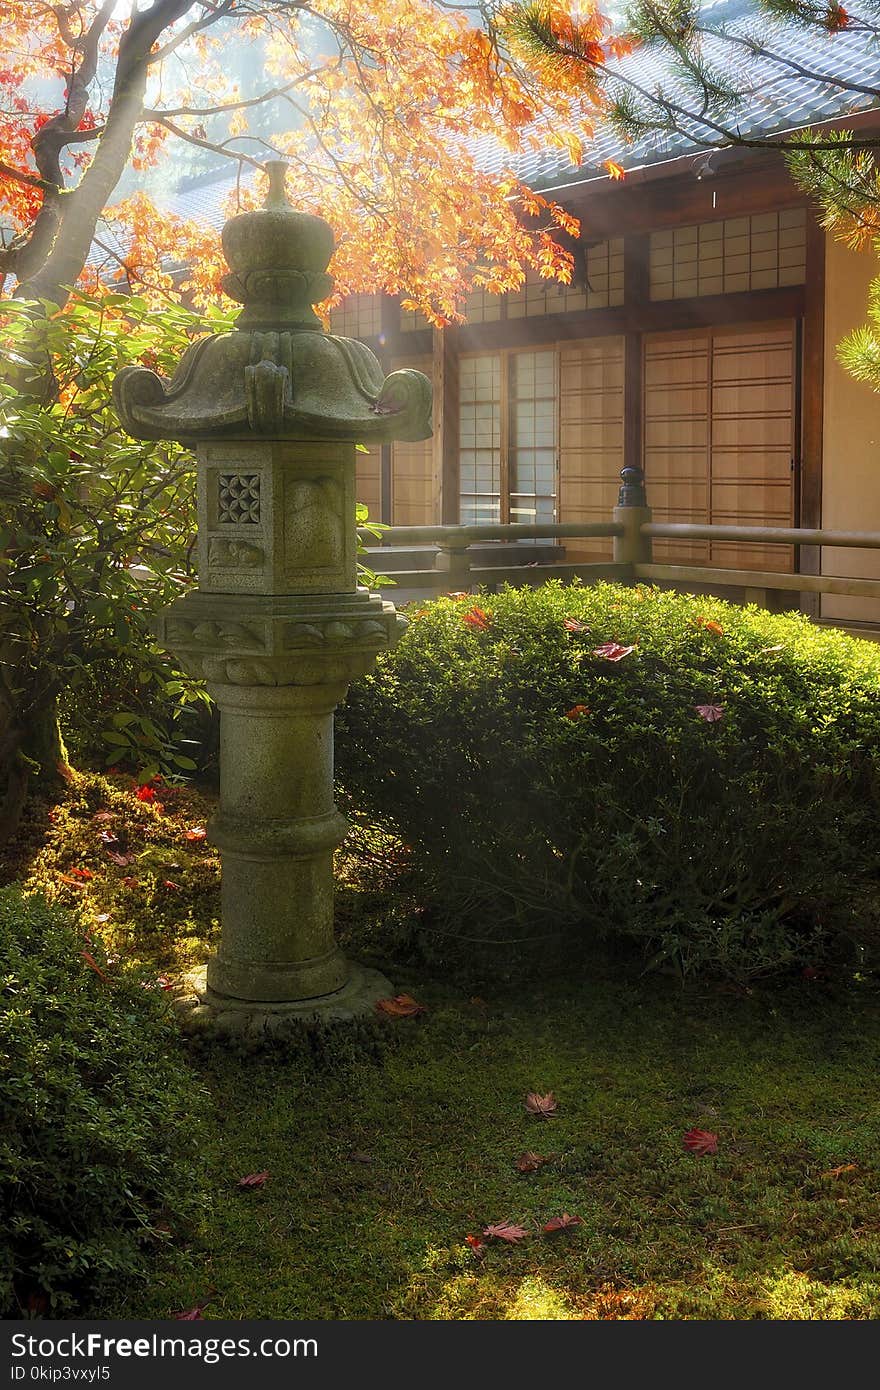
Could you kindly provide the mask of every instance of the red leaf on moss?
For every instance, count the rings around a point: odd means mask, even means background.
[[[185,832],[185,839],[190,842],[195,842],[202,841],[206,838],[207,832],[204,826],[196,825],[188,828]]]
[[[70,876],[76,880],[86,881],[91,880],[94,876],[91,870],[85,868],[73,867],[70,871]]]
[[[137,877],[129,876],[125,876],[120,880],[123,886],[128,889],[133,889],[140,886],[140,881]]]
[[[147,784],[138,786],[135,792],[136,799],[142,802],[151,803],[156,800],[156,792],[152,786]]]
[[[375,1006],[377,1011],[395,1018],[414,1017],[426,1012],[426,1007],[407,994],[400,994],[391,998],[379,1000]]]
[[[577,704],[565,712],[565,717],[570,720],[574,721],[590,713],[589,708],[582,704]]]
[[[516,1159],[516,1167],[520,1173],[532,1173],[539,1170],[542,1166],[552,1161],[549,1157],[538,1154],[532,1151],[525,1151]]]
[[[172,1314],[172,1320],[187,1320],[191,1321],[198,1320],[203,1320],[203,1310],[208,1304],[206,1302],[189,1310]]]
[[[267,1170],[244,1176],[238,1180],[238,1188],[251,1189],[262,1188],[266,1183],[271,1175]]]
[[[579,634],[589,632],[590,628],[580,620],[573,617],[566,617],[563,621],[563,626],[566,631],[573,634]]]
[[[844,1174],[854,1172],[858,1170],[858,1165],[851,1162],[836,1167],[821,1174],[822,1179],[838,1180]]]
[[[168,879],[163,879],[161,882],[162,886],[170,890],[176,891],[180,891],[180,885]]]
[[[508,1243],[514,1244],[527,1237],[528,1231],[520,1226],[513,1223],[504,1222],[487,1226],[483,1231],[483,1235],[488,1238],[495,1239]]]
[[[84,883],[68,874],[57,870],[57,878],[62,882],[73,888],[80,889],[84,888]]]
[[[618,662],[630,654],[635,649],[634,645],[624,646],[616,642],[610,642],[601,645],[597,648],[593,650],[593,655],[611,662]]]
[[[111,862],[120,867],[126,867],[134,860],[135,856],[129,853],[122,853],[111,850],[107,850],[107,857]]]
[[[683,1141],[685,1148],[699,1156],[716,1154],[718,1147],[718,1136],[712,1132],[693,1127],[684,1134]]]
[[[485,1241],[480,1237],[469,1233],[465,1238],[466,1242],[475,1253],[483,1252],[485,1246]]]
[[[90,968],[106,983],[111,983],[110,979],[107,975],[97,963],[92,955],[88,950],[80,952],[81,957]]]
[[[558,1102],[552,1092],[542,1095],[530,1091],[525,1098],[525,1107],[528,1112],[540,1118],[546,1118],[555,1113],[558,1107]]]
[[[554,1234],[583,1224],[582,1218],[576,1215],[571,1215],[564,1213],[560,1216],[551,1218],[543,1227],[544,1234]]]
[[[724,714],[724,707],[716,704],[707,704],[705,705],[697,705],[693,708],[705,722],[711,723],[720,721]]]
[[[476,630],[488,630],[491,624],[491,620],[484,610],[478,607],[474,607],[462,615],[462,621],[467,625]]]

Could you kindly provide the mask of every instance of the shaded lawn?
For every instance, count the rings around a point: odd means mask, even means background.
[[[875,1084],[880,1056],[880,993],[871,979],[803,980],[748,995],[709,985],[688,987],[599,961],[580,980],[527,980],[474,1001],[446,980],[385,960],[395,984],[428,1004],[425,1018],[376,1023],[327,1041],[319,1058],[299,1044],[282,1053],[243,1058],[215,1050],[191,1053],[187,1064],[214,1095],[214,1123],[203,1139],[215,1209],[196,1243],[177,1258],[159,1258],[152,1286],[123,1293],[103,1315],[160,1317],[204,1303],[207,1318],[859,1318],[880,1316],[880,1113]],[[217,862],[208,847],[185,840],[185,828],[204,819],[210,807],[191,792],[168,797],[164,812],[135,801],[126,786],[83,776],[51,813],[37,805],[7,870],[82,902],[114,945],[170,971],[196,960],[216,933]],[[505,1219],[529,1228],[527,1240],[475,1254],[464,1238]],[[681,1136],[693,1125],[719,1134],[718,1157],[697,1157],[685,1151]],[[555,1092],[559,1112],[544,1122],[526,1114],[523,1097],[531,1089]],[[98,834],[110,824],[136,860],[124,867],[113,864]],[[545,1220],[566,1211],[582,1217],[583,1226],[553,1237],[538,1234]],[[554,1157],[534,1175],[517,1173],[515,1159],[526,1149]],[[272,1176],[262,1189],[239,1191],[237,1178],[266,1168]],[[74,889],[60,875],[87,866],[93,876]],[[93,818],[109,808],[114,822]]]
[[[880,1044],[876,1000],[828,1003],[713,994],[687,997],[665,982],[623,983],[599,976],[577,988],[532,988],[474,1005],[434,982],[397,975],[430,1005],[427,1018],[387,1024],[399,1043],[380,1060],[319,1065],[304,1059],[205,1057],[199,1066],[216,1099],[216,1127],[205,1139],[217,1207],[212,1228],[187,1270],[161,1274],[153,1288],[105,1311],[113,1315],[161,1316],[209,1300],[206,1317],[317,1318],[854,1318],[880,1315],[880,1210],[877,1205],[880,1114],[874,1087]],[[504,1219],[536,1231],[515,1248],[493,1243],[479,1259],[464,1238]],[[684,1151],[681,1134],[693,1124],[718,1132],[719,1155],[699,1158]],[[545,1122],[526,1115],[523,1096],[535,1086],[556,1092],[559,1113]],[[584,1226],[551,1238],[536,1233],[548,1218],[566,1211],[581,1216]],[[557,1157],[533,1175],[518,1174],[514,1160],[526,1148]],[[263,1190],[240,1192],[235,1180],[266,1168],[271,1176]]]

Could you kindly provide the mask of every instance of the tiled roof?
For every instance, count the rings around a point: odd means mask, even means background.
[[[873,35],[845,30],[826,37],[817,30],[771,20],[764,14],[756,16],[754,4],[722,7],[729,17],[723,21],[712,14],[713,24],[736,38],[757,40],[766,53],[756,55],[720,36],[704,40],[704,54],[708,64],[719,68],[734,90],[748,94],[727,124],[739,134],[754,139],[841,118],[880,104],[878,99],[843,90],[827,78],[880,86],[880,47]],[[604,175],[603,162],[612,159],[628,171],[695,153],[704,147],[698,138],[707,134],[694,123],[694,135],[653,133],[628,146],[610,125],[599,122],[586,148],[583,165],[575,169],[560,150],[535,151],[518,156],[513,171],[533,188],[547,190]],[[688,108],[688,93],[659,49],[643,46],[612,66],[622,92],[630,78],[649,93],[658,92]],[[511,156],[486,138],[479,144],[480,163],[488,169],[509,167]],[[801,76],[769,53],[795,64],[811,76]]]
[[[706,58],[722,69],[735,89],[748,94],[731,121],[742,135],[756,138],[844,117],[880,104],[875,98],[843,90],[827,78],[877,84],[880,80],[880,47],[873,36],[847,29],[825,38],[814,26],[806,28],[756,15],[754,3],[744,0],[723,0],[708,7],[714,25],[741,39],[757,39],[764,49],[798,65],[807,75],[801,75],[764,53],[756,55],[717,36],[704,41]],[[479,162],[488,171],[510,169],[533,188],[546,191],[606,176],[602,162],[612,159],[629,171],[697,153],[703,146],[685,134],[651,134],[628,146],[610,126],[599,121],[579,168],[572,165],[564,152],[552,148],[514,155],[487,136],[475,144]],[[238,175],[233,164],[214,173],[182,183],[173,196],[159,200],[180,217],[221,226],[228,197],[234,192]],[[660,91],[673,98],[684,90],[662,53],[644,46],[618,62],[614,69],[623,83],[630,77],[648,91]],[[249,182],[251,175],[242,173],[243,182]]]

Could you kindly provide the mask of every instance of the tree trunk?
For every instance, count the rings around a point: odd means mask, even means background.
[[[47,790],[59,787],[70,779],[70,770],[58,720],[57,697],[50,693],[26,710],[22,692],[12,689],[5,680],[0,680],[0,846],[10,841],[17,833],[33,779],[39,779],[40,788]],[[0,646],[0,666],[4,649]]]
[[[15,292],[22,299],[45,299],[59,305],[65,304],[88,259],[98,221],[128,163],[135,128],[142,115],[152,47],[164,30],[171,26],[192,7],[193,0],[157,0],[150,9],[133,15],[119,45],[114,90],[103,133],[100,138],[92,161],[76,187],[64,195],[60,212],[60,224],[52,246],[39,268]]]

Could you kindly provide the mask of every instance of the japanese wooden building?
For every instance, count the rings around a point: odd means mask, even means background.
[[[367,341],[388,368],[414,366],[434,378],[435,437],[424,444],[382,445],[361,456],[359,494],[372,516],[392,525],[502,521],[604,521],[611,517],[621,466],[636,462],[645,468],[649,501],[657,520],[880,530],[880,408],[872,389],[849,378],[836,361],[835,344],[865,318],[868,284],[877,271],[876,255],[850,251],[823,231],[777,152],[735,148],[709,153],[676,136],[623,150],[601,131],[585,165],[573,170],[551,153],[516,171],[582,220],[572,285],[534,278],[504,297],[477,292],[464,307],[466,323],[439,331],[383,294],[355,296],[332,314],[332,330]],[[656,544],[656,560],[880,578],[880,554],[815,547],[746,547],[738,543],[665,542]],[[839,84],[797,77],[776,67],[765,74],[765,98],[747,133],[759,134],[823,123],[880,132],[880,110],[852,111]],[[880,605],[873,599],[822,597],[821,617],[880,624]],[[835,35],[835,63],[850,74],[875,63],[864,38]],[[566,542],[567,559],[605,559],[610,542]],[[784,27],[775,42],[798,61],[814,38]],[[610,182],[600,163],[611,156],[627,169],[625,182]]]

